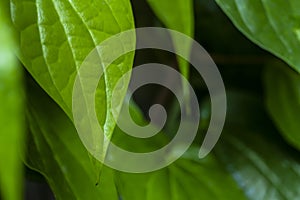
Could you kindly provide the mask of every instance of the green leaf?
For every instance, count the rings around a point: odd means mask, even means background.
[[[90,161],[88,153],[81,142],[73,124],[59,107],[35,84],[31,83],[28,109],[27,113],[27,117],[30,133],[28,141],[28,146],[26,162],[28,166],[44,175],[54,193],[56,198],[61,200],[68,199],[80,199],[84,200],[89,199],[118,199],[117,191],[114,186],[112,170],[104,167],[101,176],[100,183],[96,186],[98,172],[94,171],[94,167]]]
[[[126,173],[115,171],[116,186],[120,197],[124,200],[138,200],[142,199],[151,200],[161,200],[170,199],[174,200],[197,199],[201,198],[202,199],[244,199],[244,195],[232,178],[218,161],[214,155],[211,155],[201,161],[198,157],[199,148],[192,146],[184,156],[171,165],[163,169],[149,173],[135,174]],[[168,144],[170,140],[165,134],[161,133],[147,139],[139,139],[131,137],[125,134],[117,127],[113,136],[113,142],[115,144],[123,149],[133,152],[152,152]],[[130,111],[136,123],[141,125],[146,123],[141,112],[135,104],[126,97],[126,103],[130,103]]]
[[[161,174],[157,173],[158,174],[150,179],[148,199],[176,199],[180,200],[187,199],[195,199],[193,200],[202,199],[245,199],[243,194],[231,177],[213,155],[201,160],[197,157],[198,148],[194,157],[198,160],[180,159],[166,169],[162,170]],[[161,187],[161,192],[155,192],[160,190]],[[222,186],[226,185],[226,187]]]
[[[194,33],[194,19],[193,0],[174,0],[171,2],[168,0],[147,0],[149,4],[157,16],[167,28],[175,30],[187,35],[188,36],[193,37]],[[187,55],[189,55],[191,50],[191,44],[188,42],[184,42],[184,43],[177,38],[176,35],[172,35],[176,51],[180,50]],[[189,76],[189,63],[185,60],[178,56],[177,58],[179,65],[180,70],[187,79]],[[188,100],[189,91],[187,86],[183,85],[184,92],[185,96]]]
[[[251,200],[296,199],[299,197],[300,193],[299,189],[300,167],[299,152],[296,153],[290,150],[286,145],[281,142],[275,141],[276,135],[270,133],[266,138],[263,132],[255,132],[237,128],[233,130],[227,130],[222,134],[225,135],[217,147],[216,150],[218,156],[239,185],[244,191],[246,196]],[[277,133],[274,129],[273,133]]]
[[[0,68],[0,103],[1,107],[0,112],[0,158],[1,162],[0,167],[0,199],[9,200],[17,200],[22,198],[22,181],[23,183],[22,174],[22,163],[20,154],[23,150],[24,115],[23,110],[23,102],[24,100],[22,86],[22,71],[16,58],[13,53],[15,45],[12,38],[3,13],[0,13]],[[2,7],[0,6],[2,12]]]
[[[300,164],[299,153],[289,147],[280,136],[268,118],[261,116],[267,116],[264,112],[263,103],[256,94],[234,91],[227,92],[228,100],[228,117],[226,126],[218,143],[214,150],[215,155],[222,164],[228,171],[243,190],[247,198],[255,200],[292,199],[297,199],[300,194],[299,188],[300,168]]]
[[[284,64],[279,62],[275,62],[266,68],[264,78],[266,97],[266,103],[268,111],[270,115],[285,138],[294,146],[300,149],[300,126],[299,122],[300,110],[300,75],[294,71],[287,68]]]
[[[173,199],[171,200],[200,199],[206,200],[213,199],[244,199],[244,195],[231,176],[220,163],[214,155],[210,155],[204,159],[200,160],[198,156],[199,147],[193,146],[178,160],[174,163],[160,170],[149,173],[137,174],[133,174],[120,172],[116,172],[116,185],[120,195],[123,200],[138,200],[142,199],[151,200],[158,200]],[[152,152],[168,144],[170,140],[165,134],[158,134],[150,139],[138,139],[126,136],[118,127],[113,136],[113,142],[122,148],[134,152]],[[142,114],[134,103],[130,102],[130,106],[132,115],[137,124],[145,124]]]
[[[120,195],[124,200],[146,199],[150,200],[155,199],[230,199],[296,199],[299,195],[299,185],[300,167],[299,152],[296,152],[283,142],[280,136],[273,127],[264,110],[263,101],[255,94],[232,90],[227,93],[228,97],[228,117],[225,129],[218,144],[212,153],[204,159],[198,160],[198,148],[193,147],[180,159],[171,165],[161,170],[146,174],[134,174],[118,173],[117,178],[117,187]],[[201,109],[203,112],[209,112],[209,104],[204,104],[207,108]],[[209,115],[201,115],[205,120],[209,119]],[[132,148],[137,149],[138,145]],[[132,146],[135,144],[128,144]]]
[[[274,54],[286,62],[297,71],[300,73],[300,47],[299,49],[300,41],[300,4],[298,0],[245,0],[241,1],[235,0],[215,0],[239,30],[247,36],[251,40],[258,45]]]
[[[186,153],[190,155],[180,159],[173,164],[161,170],[155,172],[144,174],[132,174],[118,173],[118,179],[117,183],[122,199],[127,200],[136,200],[140,199],[153,200],[161,200],[170,199],[174,200],[195,199],[229,199],[244,199],[244,195],[230,175],[215,158],[213,154],[202,160],[198,160],[197,154],[199,150],[192,148]]]
[[[199,199],[199,195],[203,199],[243,199],[243,195],[241,191],[230,176],[212,154],[204,160],[198,160],[197,155],[198,149],[192,149],[181,159],[172,165],[159,171],[145,174],[131,174],[114,171],[104,168],[99,185],[95,186],[96,180],[95,171],[88,158],[88,154],[81,143],[71,122],[63,112],[39,89],[31,83],[30,88],[29,103],[27,115],[30,131],[27,159],[27,165],[43,174],[54,192],[57,199],[117,199],[117,192],[124,200],[145,199]],[[135,105],[131,105],[132,113],[139,124],[145,123],[141,114]],[[136,147],[144,149],[149,147],[136,143],[134,149],[138,151]],[[122,140],[123,145],[125,143],[130,146],[134,144],[127,140]],[[121,131],[117,129],[114,138],[118,138]],[[151,144],[157,147],[157,143],[149,143]],[[162,143],[161,137],[158,143]],[[114,179],[116,179],[115,186]]]
[[[81,65],[88,55],[93,50],[103,41],[111,36],[126,30],[134,28],[134,23],[130,4],[129,0],[89,0],[85,1],[79,0],[64,0],[56,1],[30,0],[26,1],[20,0],[11,0],[12,20],[18,35],[19,57],[27,69],[44,90],[55,100],[72,120],[72,95],[75,78],[78,73],[79,78],[84,78],[78,72]],[[114,52],[105,52],[104,55],[99,50],[98,55],[101,61],[98,65],[103,68],[104,75],[99,81],[96,98],[96,107],[99,122],[106,136],[110,138],[113,132],[115,125],[111,106],[112,92],[115,87],[118,80],[125,73],[132,68],[134,52],[124,55],[107,68],[104,67],[102,58],[108,54]],[[121,103],[126,93],[129,80],[124,81],[123,87],[117,92]],[[134,36],[128,39],[129,45],[135,46]],[[99,145],[106,153],[106,143],[99,141]],[[118,44],[118,48],[123,48],[123,41]],[[115,113],[119,112],[116,108]]]

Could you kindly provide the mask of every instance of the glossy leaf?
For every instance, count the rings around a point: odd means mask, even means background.
[[[243,191],[248,199],[258,200],[289,199],[297,199],[300,194],[299,188],[300,172],[300,164],[299,153],[287,145],[273,126],[268,118],[260,116],[265,116],[263,102],[257,98],[254,94],[245,93],[245,92],[232,91],[228,93],[228,118],[227,123],[220,140],[214,150],[215,154],[219,160],[232,176]]]
[[[300,126],[299,122],[300,112],[300,75],[294,71],[289,69],[283,64],[279,62],[280,63],[274,63],[267,67],[265,71],[264,81],[265,85],[266,97],[266,104],[270,115],[276,124],[283,135],[291,144],[300,149]]]
[[[273,134],[269,134],[269,137],[265,137],[262,133],[249,131],[241,129],[235,129],[236,134],[232,134],[233,131],[229,132],[224,132],[225,135],[216,150],[218,156],[239,185],[244,191],[246,196],[250,199],[256,200],[291,199],[297,199],[300,194],[299,190],[300,166],[299,154],[290,150],[286,145],[271,139]]]
[[[23,134],[24,130],[23,109],[23,102],[24,100],[22,88],[22,71],[16,58],[13,53],[15,45],[11,37],[11,33],[4,16],[0,13],[0,68],[0,103],[1,107],[0,112],[0,158],[1,162],[0,167],[0,199],[7,200],[17,200],[22,198],[22,181],[23,183],[22,174],[22,163],[20,154],[23,152],[23,140],[24,142]],[[2,13],[3,8],[1,4],[0,8]]]
[[[297,71],[300,73],[300,30],[300,26],[299,22],[300,18],[300,4],[298,0],[254,0],[256,1],[248,0],[215,0],[239,30],[255,43],[274,54],[286,62]]]
[[[81,142],[72,123],[58,106],[35,84],[31,82],[30,87],[31,92],[27,114],[30,133],[28,141],[28,151],[26,161],[28,166],[44,175],[55,195],[57,199],[108,199],[118,199],[117,191],[114,186],[112,170],[103,167],[100,183],[96,185],[98,172],[94,171],[94,167],[90,161],[88,153]]]
[[[129,0],[115,0],[111,1],[101,0],[90,0],[86,1],[78,0],[45,1],[39,0],[30,0],[26,1],[20,0],[11,0],[12,20],[18,35],[18,44],[19,48],[18,53],[20,59],[34,78],[41,86],[61,107],[72,120],[72,95],[75,78],[77,74],[82,79],[82,75],[77,73],[81,65],[91,51],[95,49],[101,42],[111,36],[126,30],[134,28],[133,17]],[[104,69],[103,61],[106,54],[99,51],[98,55],[101,61],[99,65],[104,73],[99,82],[96,98],[97,103],[96,108],[100,123],[107,137],[110,138],[115,126],[110,102],[112,97],[112,92],[119,78],[125,73],[132,68],[133,57],[134,53],[124,55],[107,68]],[[117,93],[121,101],[125,96],[129,79]],[[131,41],[127,45],[135,45],[134,36],[125,42]],[[99,141],[101,147],[105,154],[106,146],[103,141]],[[120,41],[119,48],[124,44]]]

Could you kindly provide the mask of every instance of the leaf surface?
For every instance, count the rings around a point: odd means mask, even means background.
[[[300,30],[300,4],[298,0],[254,0],[256,1],[248,0],[215,0],[239,30],[247,36],[251,40],[258,45],[274,54],[283,60],[300,73]]]
[[[180,200],[189,199],[194,200],[201,199],[205,200],[214,199],[245,199],[243,192],[234,181],[230,175],[216,158],[212,154],[203,160],[198,160],[197,154],[199,149],[193,148],[187,152],[188,156],[181,158],[171,165],[161,170],[146,174],[130,174],[118,173],[117,179],[122,199],[127,200],[131,199],[132,200],[144,199],[149,200],[160,200],[169,199]],[[131,192],[133,188],[136,192]]]
[[[30,0],[26,1],[20,0],[11,0],[11,4],[12,20],[16,30],[18,38],[18,56],[26,68],[40,85],[60,106],[72,120],[72,95],[75,78],[78,75],[81,80],[83,78],[82,74],[78,73],[82,63],[90,53],[103,41],[111,36],[126,30],[134,28],[134,24],[130,2],[127,0],[89,0],[85,1],[79,0],[64,0],[56,1]],[[112,93],[118,80],[125,73],[132,68],[132,65],[134,53],[127,54],[118,59],[106,69],[103,63],[106,55],[114,52],[112,47],[110,52],[105,53],[98,51],[99,64],[99,70],[103,70],[103,75],[100,79],[96,94],[83,94],[86,95],[95,95],[96,107],[98,119],[105,135],[110,139],[115,126],[115,121],[113,117],[111,105]],[[129,80],[124,80],[123,87],[118,92],[121,104],[126,92]],[[106,152],[106,142],[102,141],[97,141],[99,146]],[[126,45],[135,45],[135,40],[133,35],[132,38],[128,38]],[[124,45],[122,40],[117,48],[121,48]],[[115,112],[119,112],[116,108]],[[93,78],[91,74],[90,79]]]

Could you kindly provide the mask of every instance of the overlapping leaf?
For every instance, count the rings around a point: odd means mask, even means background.
[[[114,185],[112,171],[106,168],[103,169],[100,183],[96,185],[98,172],[95,171],[94,167],[90,161],[88,153],[80,141],[75,128],[72,123],[58,106],[36,85],[33,82],[30,86],[31,93],[28,106],[27,117],[29,125],[30,134],[28,140],[28,150],[26,162],[29,167],[43,174],[53,191],[57,199],[108,199],[119,199]]]
[[[299,153],[287,145],[266,117],[260,117],[265,115],[263,108],[263,102],[251,94],[235,92],[230,92],[228,95],[229,108],[228,109],[228,120],[220,141],[215,149],[215,154],[243,190],[247,198],[255,200],[278,199],[297,199],[299,195],[300,166]]]
[[[210,156],[202,161],[197,160],[197,156],[198,148],[192,154],[192,158],[183,158],[177,161],[173,164],[161,170],[145,175],[136,175],[120,174],[119,176],[121,188],[121,195],[123,199],[128,199],[136,200],[140,199],[155,200],[160,200],[169,199],[180,200],[189,199],[193,200],[202,199],[229,199],[244,199],[244,195],[232,178],[226,171],[220,163],[216,160],[214,156]],[[130,192],[135,188],[135,193]]]
[[[195,155],[190,153],[185,158],[166,168],[155,172],[143,174],[130,174],[111,170],[107,168],[103,170],[99,185],[95,187],[96,179],[95,172],[88,158],[88,154],[81,143],[71,122],[59,108],[39,89],[35,86],[31,86],[31,92],[29,108],[27,115],[30,125],[30,138],[28,147],[27,164],[44,175],[54,192],[57,199],[117,199],[119,195],[123,200],[144,199],[187,199],[199,199],[200,196],[203,199],[219,198],[228,199],[237,198],[242,199],[243,195],[241,191],[215,158],[211,157],[202,161],[193,161]],[[139,123],[143,123],[140,112],[135,106],[131,107],[137,116]],[[148,148],[145,146],[135,143],[137,148]],[[218,184],[221,182],[226,183],[227,189]],[[127,145],[131,146],[134,144],[123,140]],[[116,132],[114,137],[119,135]],[[229,187],[231,192],[227,191]]]

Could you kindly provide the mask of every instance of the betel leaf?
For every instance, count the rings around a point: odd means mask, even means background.
[[[118,188],[120,192],[120,196],[125,200],[136,200],[140,199],[153,200],[160,200],[169,199],[180,200],[189,199],[194,200],[201,199],[205,200],[212,199],[245,199],[243,193],[234,181],[229,173],[223,167],[219,161],[217,161],[213,155],[211,155],[202,160],[198,159],[197,154],[199,149],[194,147],[187,152],[188,156],[185,156],[164,169],[146,174],[127,174],[118,172],[117,181]],[[135,193],[130,191],[135,190]]]
[[[175,0],[171,1],[167,0],[147,0],[148,3],[157,16],[167,28],[175,30],[180,32],[192,38],[194,34],[194,19],[193,0]],[[178,39],[175,35],[171,35],[173,40],[176,51],[181,51],[188,55],[190,54],[192,44],[188,42],[183,42]],[[179,65],[180,70],[183,75],[187,78],[189,77],[189,64],[190,63],[178,56],[177,58]],[[187,86],[183,85],[184,93],[187,97],[189,94]]]
[[[203,160],[198,161],[197,153],[193,156],[197,159],[197,161],[186,159],[181,159],[177,161],[172,165],[158,173],[149,180],[149,192],[146,197],[150,200],[155,199],[174,199],[179,200],[190,199],[194,200],[201,199],[224,199],[228,200],[233,199],[245,199],[244,194],[223,167],[220,162],[217,161],[214,156],[209,156]]]
[[[88,153],[81,142],[74,126],[70,120],[58,106],[33,82],[30,85],[30,92],[27,113],[27,118],[29,126],[29,135],[27,148],[26,164],[31,168],[41,173],[46,179],[54,193],[56,198],[61,200],[68,199],[80,199],[84,200],[89,199],[118,199],[116,188],[114,186],[112,170],[104,167],[101,174],[100,183],[96,185],[98,172],[94,171],[94,167],[90,161]]]
[[[286,62],[297,71],[300,73],[300,30],[300,4],[298,0],[254,0],[256,1],[248,0],[215,0],[239,30],[247,36],[251,40],[258,45],[274,54]]]
[[[22,198],[22,163],[20,154],[23,152],[23,133],[24,129],[23,108],[23,100],[24,102],[22,86],[22,69],[13,53],[15,45],[11,37],[11,33],[2,12],[2,3],[0,9],[1,9],[0,16],[0,71],[0,103],[1,107],[0,112],[0,158],[1,162],[0,167],[0,199],[7,200],[17,200]]]
[[[75,129],[72,123],[58,106],[35,84],[31,82],[30,87],[30,94],[28,104],[27,118],[30,132],[28,140],[28,152],[26,158],[26,164],[31,168],[43,174],[53,191],[57,199],[117,199],[120,197],[125,200],[144,199],[152,200],[167,199],[199,199],[200,196],[204,199],[218,198],[229,199],[236,198],[243,199],[243,195],[232,179],[217,161],[210,158],[200,161],[195,162],[186,158],[179,161],[169,167],[156,172],[141,174],[132,174],[114,171],[108,168],[103,169],[99,185],[95,185],[96,178],[86,150],[80,141]],[[131,106],[132,110],[140,121],[141,113],[135,106]],[[221,185],[217,186],[221,181],[226,184],[226,188]],[[231,192],[227,192],[229,187]],[[114,133],[114,137],[118,135]]]
[[[244,195],[229,173],[224,168],[214,155],[210,155],[204,159],[200,160],[198,156],[199,147],[192,146],[182,157],[172,164],[160,170],[148,173],[138,174],[125,173],[116,171],[115,173],[116,185],[121,199],[126,200],[138,200],[142,199],[149,200],[161,200],[170,199],[175,200],[196,199],[229,199],[244,199]],[[131,138],[123,134],[121,130],[117,128],[113,136],[113,142],[123,149],[133,152],[153,152],[168,144],[169,138],[164,134],[158,134],[147,141],[145,138],[141,139]],[[137,106],[131,102],[130,105],[132,115],[138,124],[143,124],[146,122]],[[160,160],[165,158],[156,158]]]
[[[300,111],[300,75],[294,71],[290,69],[286,68],[284,64],[280,62],[275,62],[267,67],[265,71],[264,78],[266,97],[266,103],[268,111],[270,115],[274,121],[285,138],[294,146],[300,149],[300,125],[299,121]]]
[[[26,68],[45,91],[55,100],[72,120],[72,93],[76,75],[82,78],[82,75],[78,71],[82,63],[95,48],[101,63],[97,63],[104,73],[99,82],[97,93],[97,102],[96,107],[99,122],[106,136],[110,138],[113,132],[115,126],[111,106],[112,92],[115,87],[118,80],[125,73],[132,68],[134,51],[119,58],[107,68],[104,66],[102,57],[109,53],[113,53],[113,49],[104,55],[96,47],[104,40],[111,36],[126,30],[134,28],[134,24],[131,7],[129,0],[89,0],[85,1],[79,0],[64,0],[56,1],[30,0],[26,1],[20,0],[11,0],[11,10],[12,20],[18,36],[18,56]],[[124,83],[122,88],[118,90],[118,94],[121,104],[126,92],[129,80],[127,79]],[[99,145],[105,155],[106,147],[105,142],[99,140]],[[134,35],[127,40],[126,45],[135,45]],[[118,48],[123,47],[123,41],[119,41]],[[114,113],[118,113],[117,108]],[[86,95],[94,95],[92,94],[83,94]]]
[[[269,119],[265,117],[261,119],[261,115],[265,116],[263,104],[263,101],[258,98],[256,94],[237,91],[232,91],[228,93],[228,120],[221,137],[214,150],[216,157],[228,171],[243,190],[247,198],[255,200],[292,199],[297,199],[300,194],[299,188],[300,168],[300,164],[299,153],[286,144],[274,127]]]
[[[258,200],[289,199],[297,199],[300,194],[299,188],[300,170],[300,166],[299,153],[292,150],[285,144],[279,141],[275,141],[276,136],[262,132],[255,132],[237,128],[233,130],[228,130],[223,133],[224,137],[219,143],[216,149],[217,155],[223,163],[239,185],[244,191],[248,199]],[[277,133],[274,129],[272,133]],[[266,137],[267,134],[270,137]]]

